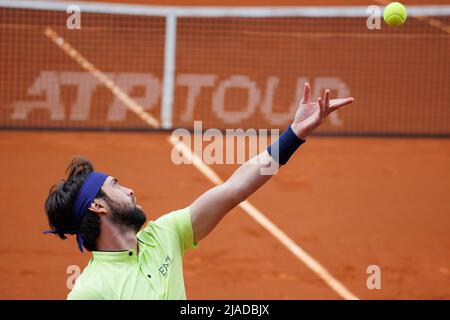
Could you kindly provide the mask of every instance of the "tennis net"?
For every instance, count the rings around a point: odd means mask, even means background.
[[[315,98],[327,88],[331,88],[333,97],[355,96],[356,102],[352,106],[334,113],[318,131],[322,134],[359,135],[450,135],[450,6],[418,6],[409,8],[409,18],[404,26],[395,28],[381,24],[381,29],[370,30],[367,26],[368,12],[366,7],[210,8],[191,8],[49,1],[16,1],[0,0],[0,128],[114,129],[147,130],[150,126],[128,109],[117,96],[46,35],[46,30],[52,30],[161,123],[157,128],[193,127],[194,120],[201,120],[204,128],[285,128],[292,119],[305,81],[310,81]],[[69,29],[67,23],[75,11],[67,10],[70,4],[80,8],[80,29]]]

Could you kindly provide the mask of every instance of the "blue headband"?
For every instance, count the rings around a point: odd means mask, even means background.
[[[80,251],[83,252],[83,247],[84,237],[80,234],[78,230],[82,220],[86,214],[89,207],[97,195],[108,175],[98,172],[91,172],[87,177],[83,183],[77,195],[74,205],[72,209],[71,222],[71,226],[70,230],[57,230],[45,231],[44,234],[54,233],[53,234],[62,232],[65,234],[69,234],[73,235],[76,234],[76,238],[78,245]]]

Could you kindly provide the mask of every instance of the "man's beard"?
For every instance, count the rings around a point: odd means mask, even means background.
[[[122,228],[127,229],[133,229],[136,233],[139,231],[146,221],[146,217],[145,212],[134,204],[127,206],[115,203],[115,202],[108,198],[107,201],[112,211],[111,216],[111,221],[115,224]]]

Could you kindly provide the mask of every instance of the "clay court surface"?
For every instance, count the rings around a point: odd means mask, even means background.
[[[450,141],[445,139],[325,138],[313,137],[273,179],[249,200],[325,267],[356,296],[363,299],[411,299],[450,298],[450,267],[449,263],[450,241],[450,203],[448,199],[450,187]],[[2,213],[0,255],[0,299],[64,299],[68,293],[66,268],[70,265],[85,266],[90,254],[79,254],[73,239],[62,241],[53,236],[40,234],[47,227],[43,206],[49,187],[63,176],[66,165],[73,155],[82,154],[91,158],[97,168],[119,178],[124,185],[133,187],[150,220],[188,204],[213,185],[191,165],[173,165],[170,158],[171,146],[167,141],[168,133],[0,132],[1,165],[2,169],[0,191],[2,198],[0,209]],[[239,208],[233,210],[210,236],[203,240],[199,249],[185,255],[185,280],[189,299],[334,299],[341,298],[255,221]],[[382,290],[368,290],[366,286],[366,267],[379,264],[382,274]],[[228,177],[237,166],[217,164],[214,168],[222,178]]]

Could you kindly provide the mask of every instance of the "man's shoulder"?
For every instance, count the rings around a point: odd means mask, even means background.
[[[160,245],[167,243],[178,247],[182,255],[186,249],[198,248],[198,243],[194,243],[194,233],[191,219],[190,206],[179,210],[172,211],[160,217],[155,221],[151,221],[138,235],[138,239],[145,243],[156,243]]]
[[[173,225],[175,223],[179,222],[187,217],[189,217],[190,213],[190,207],[186,207],[181,209],[175,210],[165,214],[159,217],[154,223],[159,226],[165,227]]]
[[[138,234],[138,236],[146,232],[155,232],[157,229],[166,231],[173,232],[174,226],[179,222],[185,220],[189,217],[190,213],[190,207],[186,207],[186,208],[175,210],[162,215],[155,220],[150,220],[147,224]]]

